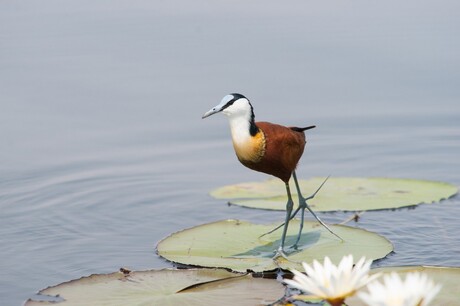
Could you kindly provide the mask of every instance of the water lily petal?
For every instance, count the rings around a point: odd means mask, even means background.
[[[293,280],[291,280],[285,279],[284,282],[292,287],[296,288],[304,292],[307,292],[319,297],[321,297],[325,296],[325,292],[319,289],[317,285],[311,278],[300,272],[295,270],[292,270],[295,276],[294,276]]]
[[[426,306],[440,290],[441,286],[437,285],[425,275],[417,272],[407,273],[405,280],[403,281],[397,273],[393,272],[383,277],[383,283],[376,281],[374,281],[367,286],[368,293],[364,292],[358,293],[358,297],[370,305],[393,306]]]
[[[329,257],[324,258],[323,264],[316,260],[310,265],[303,263],[307,276],[293,269],[294,277],[293,281],[285,280],[286,283],[294,287],[329,301],[342,301],[349,296],[354,295],[356,291],[371,281],[377,278],[379,274],[370,278],[368,274],[372,261],[367,261],[364,257],[359,260],[355,266],[353,266],[353,256],[349,255],[343,257],[338,266],[333,264]]]

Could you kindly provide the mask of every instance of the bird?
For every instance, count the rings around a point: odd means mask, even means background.
[[[277,177],[284,182],[288,199],[286,206],[285,222],[264,235],[271,233],[283,226],[281,241],[274,257],[281,256],[286,258],[285,247],[285,242],[289,221],[294,218],[297,213],[301,210],[301,219],[300,226],[296,241],[291,247],[296,250],[302,234],[305,207],[309,210],[318,221],[330,232],[340,239],[311,209],[307,203],[308,200],[312,199],[325,183],[327,178],[311,196],[305,198],[301,193],[295,169],[303,154],[306,143],[305,131],[315,128],[315,125],[303,127],[289,127],[268,122],[256,122],[253,107],[248,98],[238,93],[232,93],[223,97],[220,103],[205,113],[202,117],[203,119],[220,112],[227,116],[229,120],[232,142],[238,160],[245,166],[250,169]],[[298,197],[299,207],[293,212],[293,202],[289,184],[291,177],[293,177]]]

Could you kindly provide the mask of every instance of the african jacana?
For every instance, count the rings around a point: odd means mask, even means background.
[[[322,186],[310,197],[304,198],[301,193],[297,179],[295,169],[303,153],[306,142],[304,131],[316,127],[310,126],[301,128],[297,127],[287,127],[267,122],[256,122],[252,105],[246,97],[237,93],[226,95],[219,104],[204,114],[202,119],[222,111],[229,119],[233,146],[240,162],[245,166],[256,171],[267,173],[281,179],[285,184],[288,200],[286,207],[286,213],[285,222],[271,232],[284,225],[280,246],[277,254],[284,256],[284,245],[289,222],[301,209],[301,219],[299,232],[293,247],[296,248],[301,236],[305,209],[306,207],[319,222],[340,239],[308,206],[307,200],[312,199]],[[299,200],[299,207],[292,214],[293,202],[288,181],[292,175],[294,180]]]

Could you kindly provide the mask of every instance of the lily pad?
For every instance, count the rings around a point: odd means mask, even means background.
[[[143,271],[124,273],[99,274],[70,281],[40,291],[39,295],[58,296],[60,301],[40,301],[28,300],[24,306],[49,305],[108,305],[112,306],[123,305],[204,305],[264,305],[276,301],[284,295],[284,286],[275,280],[255,278],[248,274],[240,275],[223,270],[203,269],[177,270],[159,270]]]
[[[418,205],[419,204],[436,202],[454,196],[459,191],[456,186],[442,182],[422,180],[389,178],[364,178],[330,177],[315,197],[308,202],[314,211],[355,211],[389,209]],[[275,210],[284,210],[287,200],[284,183],[276,179],[272,179],[262,182],[251,182],[221,187],[212,191],[211,195],[218,199],[228,199],[230,204],[238,205],[253,208]],[[304,196],[312,195],[326,178],[314,178],[307,180],[299,180],[300,187]],[[291,192],[297,190],[291,181]]]
[[[460,268],[425,266],[404,266],[402,267],[385,267],[371,270],[371,273],[383,272],[384,273],[396,272],[404,278],[406,273],[418,271],[428,275],[434,282],[442,285],[441,290],[430,305],[440,305],[444,306],[453,305],[458,305],[458,301],[460,301]],[[358,297],[353,297],[346,300],[348,306],[358,306],[365,305]],[[365,290],[365,288],[361,290]]]
[[[391,242],[377,234],[358,228],[341,225],[331,225],[331,229],[345,240],[343,242],[315,222],[304,222],[304,228],[298,250],[289,249],[296,239],[300,221],[294,220],[290,221],[286,241],[286,251],[289,260],[282,258],[272,259],[280,243],[281,229],[260,238],[260,236],[280,224],[264,225],[235,220],[226,220],[198,226],[175,233],[164,239],[158,244],[157,249],[159,255],[170,261],[188,265],[207,267],[221,267],[240,272],[244,272],[248,270],[257,272],[273,270],[277,268],[290,269],[294,268],[300,270],[302,261],[311,263],[315,259],[322,260],[327,254],[333,262],[338,263],[344,255],[352,254],[358,259],[363,256],[369,259],[379,259],[384,257],[394,249]]]

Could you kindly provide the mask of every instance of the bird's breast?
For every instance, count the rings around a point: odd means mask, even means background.
[[[236,154],[238,158],[241,162],[247,162],[256,163],[260,161],[263,157],[265,153],[266,142],[264,134],[262,130],[259,130],[256,135],[237,139],[233,138],[233,144]]]

